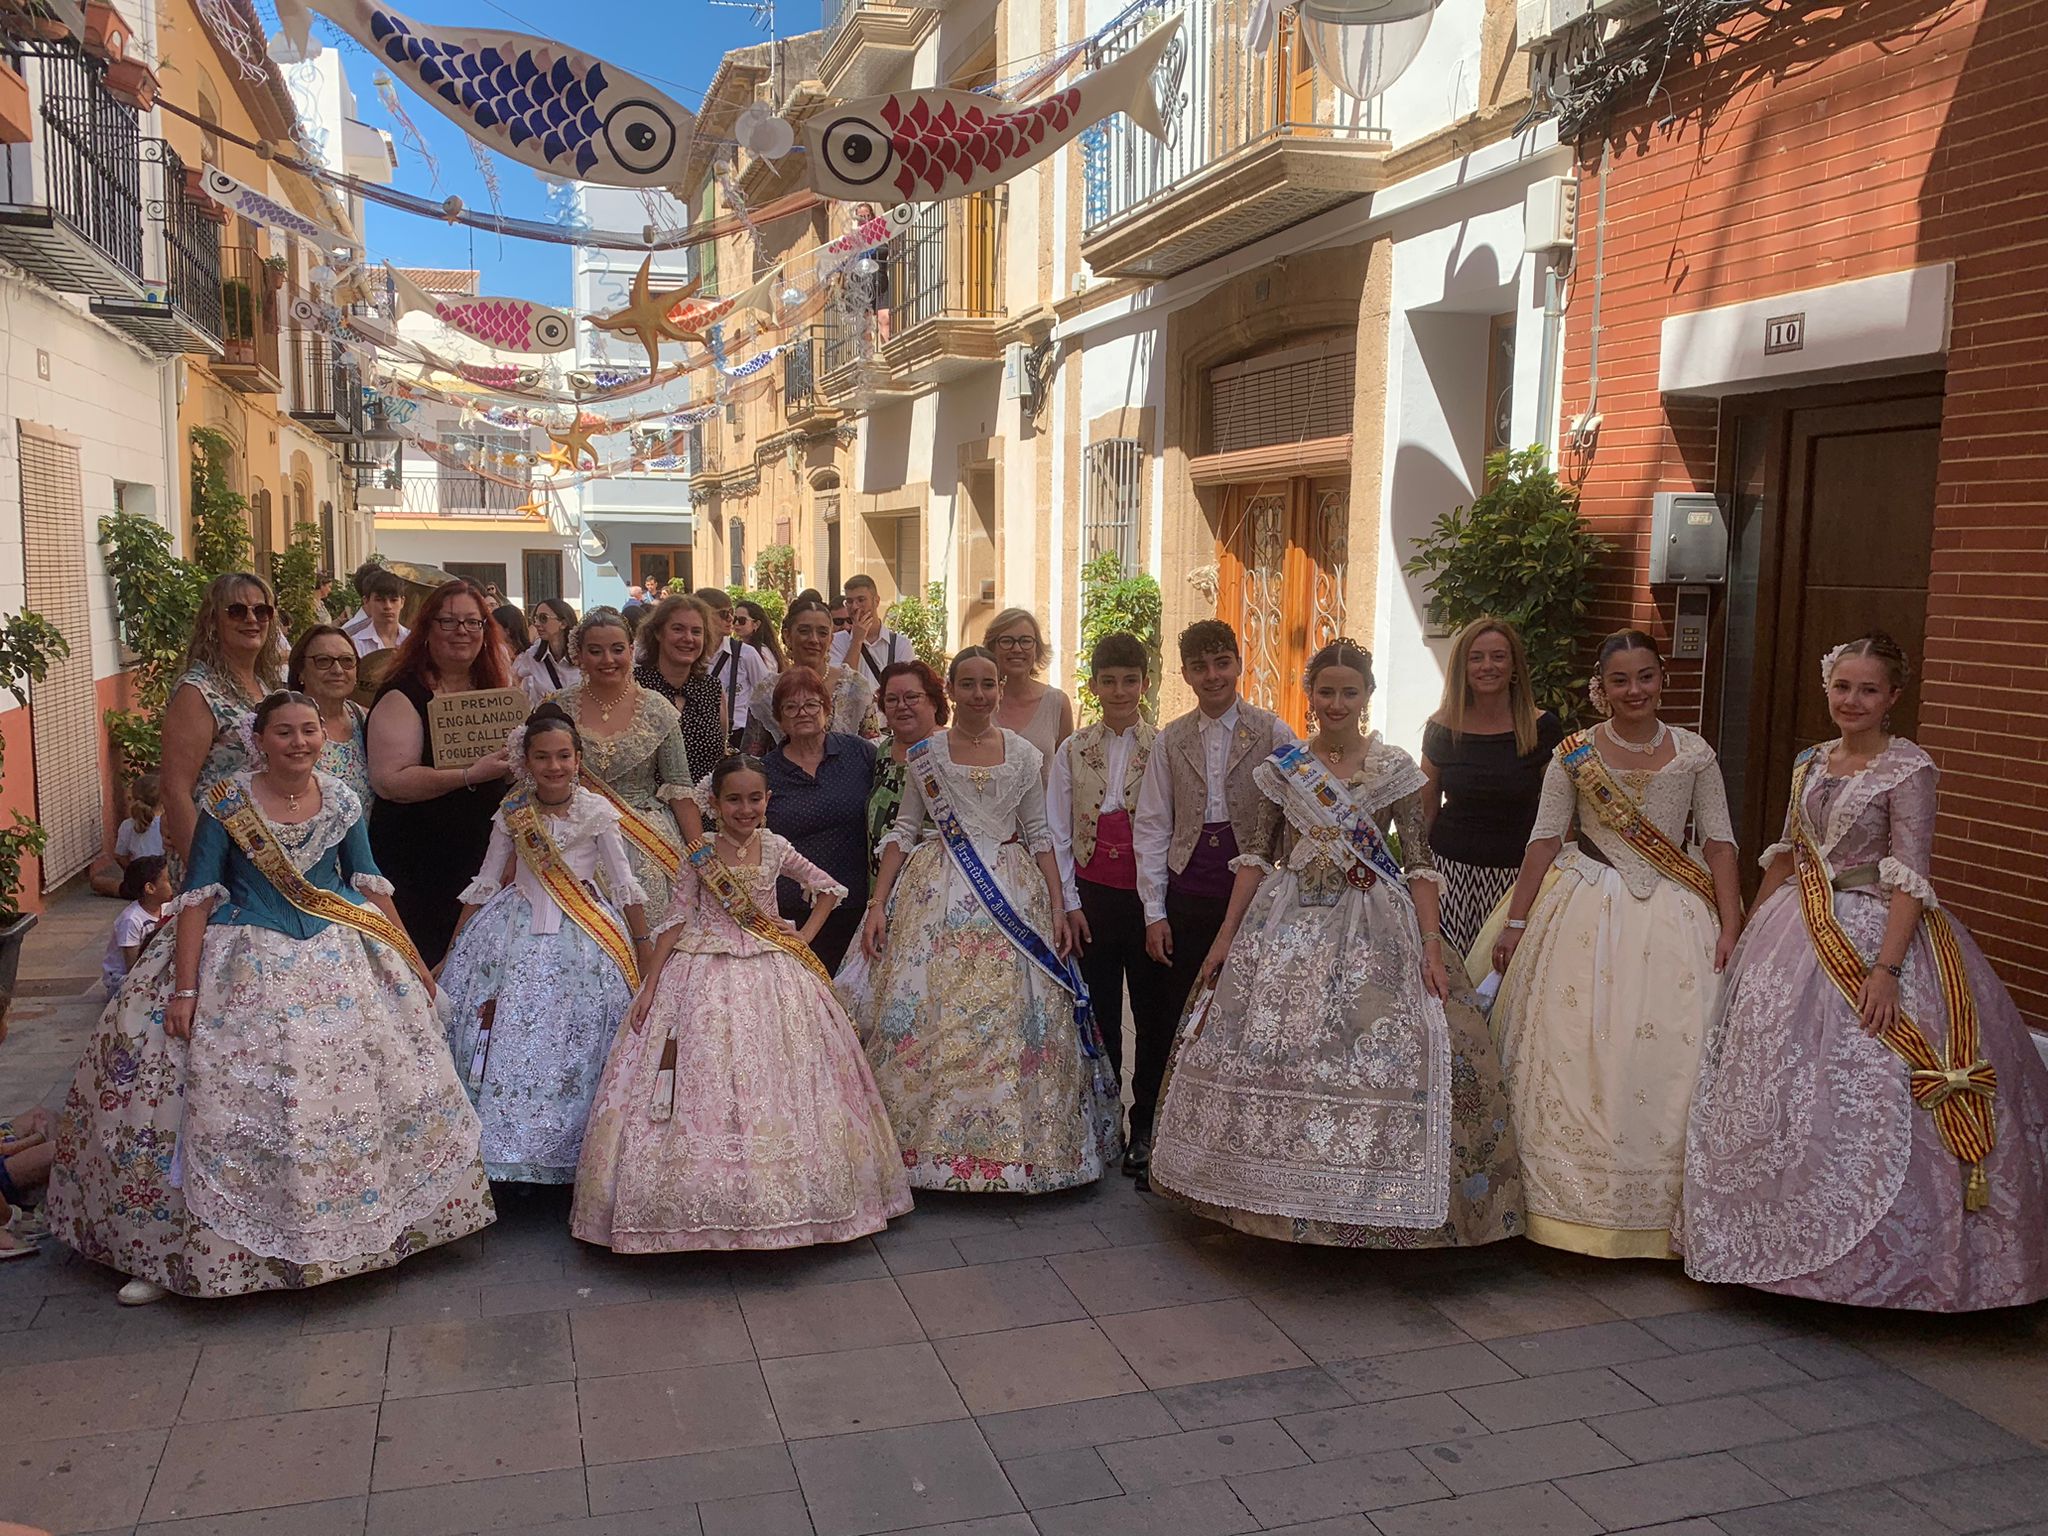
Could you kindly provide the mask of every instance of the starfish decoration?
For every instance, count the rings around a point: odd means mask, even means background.
[[[679,324],[671,318],[671,312],[697,293],[703,279],[695,278],[682,287],[654,293],[650,285],[651,254],[646,257],[633,282],[629,305],[608,315],[587,317],[594,328],[611,333],[630,335],[639,341],[648,356],[650,371],[660,368],[659,345],[662,339],[681,341],[698,338],[688,324]]]
[[[558,440],[549,451],[536,457],[535,464],[547,466],[551,475],[574,472],[577,467],[576,456],[571,452]]]
[[[541,517],[546,515],[548,508],[548,502],[544,495],[537,492],[516,509],[520,514],[531,517]]]
[[[586,455],[594,466],[599,459],[591,440],[594,431],[606,425],[598,418],[580,412],[569,426],[559,431],[549,428],[548,435],[559,451],[566,452],[573,467],[580,465]],[[543,456],[545,462],[553,462],[552,455]]]

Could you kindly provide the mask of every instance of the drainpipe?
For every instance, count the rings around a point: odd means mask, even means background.
[[[1562,289],[1556,254],[1552,253],[1545,260],[1545,297],[1539,367],[1539,388],[1537,402],[1539,444],[1554,465],[1558,429],[1556,397],[1558,358],[1563,314]]]

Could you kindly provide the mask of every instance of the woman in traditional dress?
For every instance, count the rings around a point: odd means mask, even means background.
[[[1311,659],[1305,683],[1319,729],[1310,743],[1283,746],[1253,771],[1267,802],[1265,847],[1240,852],[1227,918],[1202,966],[1198,986],[1216,983],[1178,1042],[1159,1113],[1148,1176],[1153,1189],[1184,1201],[1201,1215],[1254,1235],[1299,1243],[1400,1248],[1488,1243],[1523,1231],[1519,1170],[1501,1075],[1484,1021],[1466,992],[1462,961],[1446,954],[1438,928],[1439,882],[1422,828],[1427,781],[1412,759],[1362,728],[1373,686],[1370,654],[1340,638]],[[1399,861],[1383,839],[1390,825],[1400,835]]]
[[[513,659],[512,668],[513,681],[525,690],[534,705],[582,679],[570,653],[569,640],[578,622],[575,608],[560,597],[541,598],[534,604],[529,619],[535,642]]]
[[[807,946],[845,891],[764,825],[771,795],[760,762],[735,755],[715,769],[708,786],[719,828],[711,844],[693,843],[671,907],[660,923],[654,958],[604,1072],[585,1143],[570,1222],[575,1237],[623,1252],[784,1248],[850,1240],[875,1232],[911,1208],[912,1198],[887,1115],[849,1022],[832,997],[828,975]],[[773,916],[777,877],[797,881],[813,898],[808,920],[797,929]]]
[[[272,591],[260,578],[245,572],[217,576],[205,589],[185,657],[185,668],[172,690],[163,718],[160,775],[165,841],[175,880],[182,882],[183,863],[200,817],[199,806],[211,788],[245,765],[238,724],[257,702],[282,682],[284,647]]]
[[[991,720],[1000,697],[997,659],[983,646],[956,654],[947,674],[953,724],[910,749],[904,802],[884,847],[862,940],[873,981],[861,1032],[915,1187],[1038,1193],[1093,1182],[1118,1153],[1118,1090],[1071,956],[1072,940],[1045,810],[1041,762],[1036,747]]]
[[[441,975],[450,1051],[483,1120],[482,1160],[494,1181],[572,1184],[590,1109],[603,1063],[650,955],[644,894],[632,873],[619,827],[620,811],[580,783],[583,753],[575,725],[553,701],[543,703],[514,735],[515,785],[494,816],[491,842],[475,880],[463,891],[464,915]]]
[[[831,693],[832,705],[828,729],[872,740],[880,733],[874,709],[875,683],[850,666],[832,662],[830,655],[833,633],[831,611],[820,601],[807,602],[799,597],[786,615],[783,628],[788,667],[806,666],[825,680]],[[772,702],[775,674],[763,676],[750,695],[746,731],[746,750],[755,755],[763,754],[782,740],[782,731],[773,719]]]
[[[287,665],[286,688],[312,697],[319,708],[326,740],[317,767],[342,781],[365,807],[371,803],[366,738],[367,711],[354,702],[359,660],[352,639],[337,625],[317,625],[306,630],[293,645]]]
[[[664,598],[640,625],[635,637],[637,658],[633,673],[634,681],[665,699],[679,712],[680,728],[693,784],[708,774],[727,753],[730,733],[723,692],[708,671],[707,637],[712,631],[713,619],[706,605],[692,594],[680,593]]]
[[[368,721],[369,776],[377,797],[370,819],[370,838],[380,865],[393,883],[395,905],[426,962],[436,966],[445,954],[462,907],[460,892],[485,855],[493,817],[510,772],[510,756],[501,750],[461,766],[438,766],[428,718],[431,701],[449,695],[508,687],[507,660],[481,591],[473,583],[456,578],[428,595],[386,674]]]
[[[1751,923],[1732,961],[1721,1012],[1709,1035],[1688,1129],[1683,1246],[1688,1274],[1825,1301],[1948,1312],[2021,1305],[2048,1295],[2048,1072],[2014,1003],[1964,926],[1941,908],[1928,876],[1936,813],[1937,768],[1920,746],[1889,732],[1889,718],[1910,678],[1907,658],[1891,637],[1876,632],[1834,650],[1822,663],[1829,711],[1841,736],[1800,754],[1783,839],[1762,856],[1766,874]]]
[[[1525,648],[1512,624],[1484,616],[1467,625],[1454,640],[1446,664],[1442,705],[1425,726],[1422,743],[1425,825],[1435,866],[1443,879],[1442,926],[1447,953],[1462,957],[1469,951],[1483,923],[1514,886],[1540,800],[1547,764],[1564,731],[1555,713],[1536,708]]]
[[[351,790],[314,767],[326,741],[314,700],[282,691],[263,700],[252,719],[248,759],[257,766],[215,784],[193,839],[188,890],[175,901],[176,943],[151,946],[110,1003],[86,1048],[61,1118],[49,1196],[52,1230],[87,1257],[132,1275],[119,1300],[139,1306],[170,1292],[209,1297],[311,1286],[378,1268],[480,1229],[494,1218],[479,1155],[479,1124],[449,1061],[425,969],[398,919]]]
[[[884,669],[878,684],[878,704],[886,730],[877,744],[876,770],[868,801],[866,839],[869,850],[870,885],[877,870],[881,846],[900,810],[906,779],[906,762],[909,750],[948,722],[949,708],[942,679],[923,661],[912,660],[895,663]]]
[[[1703,740],[1657,719],[1664,675],[1660,653],[1648,635],[1624,629],[1602,642],[1590,694],[1608,720],[1564,739],[1546,773],[1541,804],[1492,964],[1504,976],[1492,1014],[1521,1154],[1529,1235],[1538,1242],[1600,1257],[1671,1257],[1671,1232],[1678,1217],[1687,1114],[1704,1040],[1742,921],[1734,839],[1717,758]],[[1563,843],[1577,811],[1577,843]]]
[[[619,808],[633,874],[644,892],[649,912],[666,910],[672,880],[681,864],[685,825],[678,817],[692,790],[678,712],[665,698],[633,680],[632,640],[623,617],[610,607],[593,610],[578,628],[573,648],[584,679],[558,695],[556,700],[578,729],[584,756],[584,783]]]
[[[1002,674],[1002,698],[994,717],[997,724],[1022,736],[1040,751],[1048,777],[1053,755],[1060,742],[1074,733],[1074,710],[1065,692],[1042,681],[1040,676],[1051,657],[1037,618],[1029,609],[1009,608],[994,616],[985,629],[984,643],[997,658]]]

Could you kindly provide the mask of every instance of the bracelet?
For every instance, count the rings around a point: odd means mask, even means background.
[[[197,999],[199,995],[198,989],[180,989],[174,991],[172,995],[173,999]]]
[[[1903,978],[1903,965],[1879,962],[1877,968],[1890,973],[1895,980]]]
[[[1421,930],[1421,937],[1425,943],[1441,941],[1442,935],[1440,930]]]
[[[1505,921],[1504,928],[1511,930],[1526,930],[1528,924],[1527,919],[1520,919],[1510,918]]]

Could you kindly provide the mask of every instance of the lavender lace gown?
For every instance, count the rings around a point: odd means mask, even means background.
[[[2048,1293],[2048,1073],[2014,1004],[1969,934],[1951,917],[1979,1013],[1982,1055],[1997,1069],[1996,1148],[1986,1162],[1991,1204],[1971,1214],[1963,1208],[1964,1169],[1940,1139],[1933,1116],[1909,1100],[1907,1066],[1889,1048],[1869,1037],[1814,957],[1794,881],[1759,906],[1739,946],[1707,1045],[1689,1122],[1682,1241],[1691,1276],[1854,1305],[1957,1311],[2025,1304]],[[1835,914],[1862,955],[1873,956],[1881,943],[1891,890],[1904,888],[1932,907],[1937,897],[1926,877],[1936,814],[1936,768],[1923,750],[1896,738],[1862,773],[1844,778],[1811,773],[1802,809],[1833,875],[1878,865],[1879,882],[1835,893]],[[1949,1028],[1924,930],[1913,937],[1899,998],[1939,1051]]]

